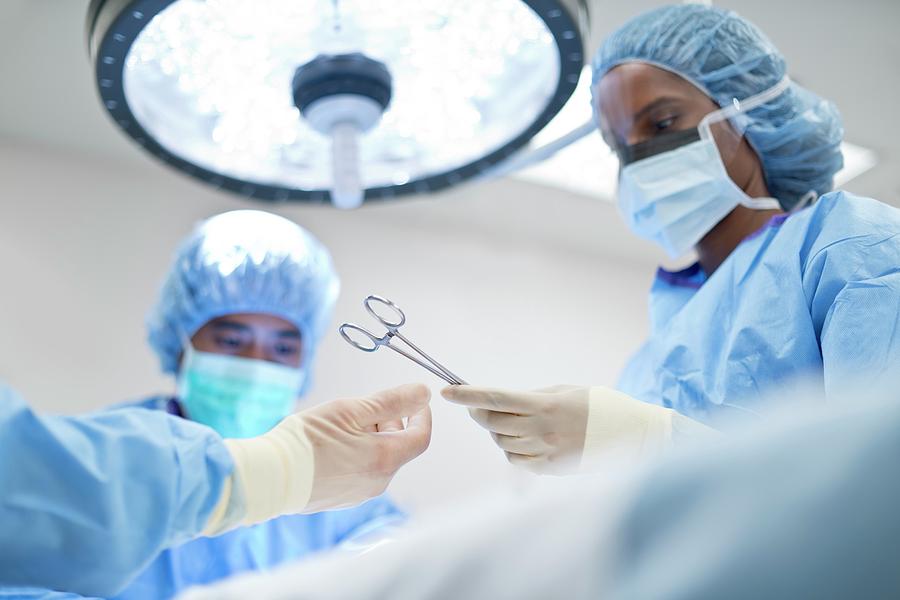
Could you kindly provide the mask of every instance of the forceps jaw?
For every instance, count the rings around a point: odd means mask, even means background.
[[[395,336],[403,341],[415,349],[416,347],[398,333],[390,333],[383,338],[384,342],[379,344],[393,350],[408,359],[422,367],[451,385],[458,384],[452,374],[443,373],[443,367],[436,363],[429,364],[405,350],[390,343],[391,338]]]
[[[433,373],[437,370],[440,371],[440,377],[452,385],[467,385],[464,381],[425,352],[420,348],[397,331],[393,334],[417,352],[431,364],[434,368],[430,369]],[[415,361],[421,365],[426,366],[420,360]]]

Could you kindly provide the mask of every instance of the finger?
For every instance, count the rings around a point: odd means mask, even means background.
[[[360,402],[358,406],[357,418],[359,423],[363,427],[408,417],[422,410],[428,403],[430,399],[430,390],[424,384],[407,384],[394,388],[378,392]]]
[[[536,392],[550,394],[554,394],[568,392],[579,389],[583,389],[583,386],[579,386],[563,384],[560,384],[535,390]]]
[[[505,452],[506,456],[509,463],[519,467],[521,467],[534,472],[540,472],[544,461],[543,456],[535,456],[525,455],[509,452]]]
[[[384,438],[396,459],[394,469],[397,469],[425,451],[429,447],[432,430],[432,415],[430,407],[426,405],[419,411],[409,417],[406,428],[402,431],[388,432],[378,435]]]
[[[537,438],[513,436],[494,433],[491,434],[498,447],[507,452],[521,455],[534,456],[542,454],[544,450],[544,445]]]
[[[465,385],[446,386],[441,392],[442,396],[449,401],[473,408],[481,408],[500,412],[519,413],[528,413],[533,403],[529,401],[528,394],[516,391],[510,391],[493,388],[480,387]]]
[[[442,396],[449,401],[473,408],[479,408],[511,413],[527,414],[532,412],[535,402],[531,394],[525,392],[501,390],[502,389],[480,387],[465,385],[457,385],[444,388],[441,392]]]
[[[532,420],[531,416],[525,416],[499,412],[482,409],[469,409],[470,416],[481,426],[491,432],[512,436],[521,436],[527,434],[531,426]]]
[[[375,426],[375,431],[380,432],[388,432],[401,431],[404,429],[404,425],[402,419],[395,419],[380,423]]]

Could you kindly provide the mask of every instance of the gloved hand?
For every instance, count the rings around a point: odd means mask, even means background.
[[[256,438],[224,440],[234,460],[235,469],[204,531],[204,535],[216,535],[238,525],[255,524],[284,514],[305,513],[353,506],[382,493],[400,467],[424,452],[430,441],[431,430],[430,391],[422,384],[402,386],[357,399],[339,400],[319,405],[287,417],[272,430]],[[402,420],[409,417],[405,428]]]
[[[688,421],[698,429],[709,429],[678,414],[671,409],[645,403],[618,391],[603,387],[556,386],[531,392],[508,391],[467,385],[446,387],[441,393],[447,400],[468,407],[472,418],[490,432],[496,444],[505,452],[509,462],[539,473],[572,473],[587,466],[587,460],[603,450],[624,446],[641,456],[658,453],[670,445],[673,429],[673,418]]]

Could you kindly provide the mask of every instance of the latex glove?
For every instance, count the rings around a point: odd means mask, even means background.
[[[468,407],[473,419],[490,432],[496,444],[505,452],[509,462],[539,473],[571,473],[589,467],[590,459],[600,452],[624,447],[638,456],[657,454],[671,445],[674,421],[685,420],[698,430],[709,430],[704,426],[679,415],[671,409],[645,403],[606,387],[557,386],[531,392],[521,392],[471,386],[450,386],[441,391],[446,400]]]
[[[422,384],[401,386],[363,398],[339,400],[319,405],[290,416],[266,434],[254,438],[225,440],[225,444],[234,459],[235,469],[204,531],[204,535],[216,535],[238,525],[252,525],[284,514],[307,513],[353,506],[381,494],[400,467],[425,451],[431,439],[430,390]]]

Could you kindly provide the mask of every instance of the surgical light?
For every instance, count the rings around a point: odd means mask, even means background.
[[[370,200],[435,191],[487,173],[522,148],[560,110],[575,88],[584,62],[583,31],[587,11],[585,0],[394,0],[390,2],[350,0],[92,0],[88,13],[88,41],[102,104],[120,128],[146,150],[169,165],[222,189],[258,199],[328,201],[346,209]]]

